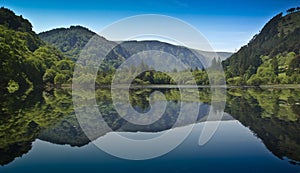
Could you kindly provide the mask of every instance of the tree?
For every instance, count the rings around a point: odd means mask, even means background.
[[[289,76],[290,76],[294,74],[300,74],[300,55],[296,56],[296,57],[292,59],[290,63],[286,74]]]
[[[19,91],[19,84],[13,80],[10,80],[8,83],[7,89],[9,93],[13,93],[17,91],[18,89]]]
[[[56,71],[52,69],[47,69],[43,77],[43,82],[46,83],[52,83],[53,84],[54,83],[54,79],[56,75]]]
[[[275,75],[278,76],[279,71],[278,68],[278,61],[276,57],[274,58],[273,58],[271,62],[271,66],[273,70]]]
[[[246,71],[243,77],[246,82],[253,74],[255,74],[256,71],[255,66],[254,68],[251,64],[248,69]]]
[[[57,65],[56,65],[59,70],[72,70],[72,61],[68,60],[62,60],[58,62]]]
[[[239,76],[237,77],[229,78],[227,81],[228,84],[231,85],[237,86],[245,84],[244,83],[243,78]]]
[[[293,13],[296,9],[297,8],[291,8],[286,11],[288,13]]]
[[[258,85],[262,84],[262,80],[258,77],[256,76],[258,75],[254,75],[247,81],[247,85],[260,86]]]
[[[57,74],[54,79],[54,84],[58,86],[62,86],[60,85],[64,83],[65,81],[66,83],[66,76],[62,74]]]
[[[211,65],[212,68],[215,68],[218,64],[216,59],[215,56],[212,60]]]

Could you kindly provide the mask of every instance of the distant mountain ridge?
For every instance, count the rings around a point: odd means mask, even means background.
[[[202,69],[204,66],[198,58],[199,56],[203,60],[207,59],[220,58],[220,60],[227,59],[233,53],[226,52],[222,52],[218,53],[216,58],[214,52],[208,52],[197,50],[193,50],[185,47],[173,45],[168,43],[153,40],[143,41],[126,41],[118,43],[109,41],[102,37],[104,39],[102,44],[115,44],[115,48],[114,53],[122,56],[123,61],[128,58],[132,55],[141,51],[150,50],[160,50],[171,54],[175,56],[180,58],[182,62],[194,68],[198,68]],[[40,33],[39,35],[41,39],[50,44],[56,47],[61,50],[64,54],[74,60],[78,58],[80,52],[88,42],[96,33],[84,27],[80,26],[72,26],[69,28],[60,28]],[[210,65],[211,61],[205,62],[207,61],[203,62],[208,64],[206,65]],[[194,54],[197,53],[197,55]]]

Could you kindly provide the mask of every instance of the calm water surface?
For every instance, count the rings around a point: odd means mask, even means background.
[[[296,172],[300,172],[300,137],[299,133],[300,127],[300,89],[227,89],[227,98],[225,112],[218,129],[210,141],[203,146],[197,144],[205,122],[210,124],[215,122],[206,120],[209,110],[219,108],[212,108],[210,102],[211,92],[207,89],[199,89],[200,100],[180,100],[180,93],[178,89],[133,89],[130,93],[130,101],[137,112],[146,112],[150,109],[149,96],[154,90],[158,90],[164,94],[167,100],[167,108],[164,114],[158,121],[151,125],[139,126],[130,123],[118,116],[111,99],[110,90],[102,89],[97,91],[97,105],[107,124],[113,129],[123,136],[135,139],[143,139],[157,136],[171,128],[177,118],[181,102],[196,102],[200,104],[198,117],[191,134],[177,148],[163,156],[154,159],[138,161],[126,160],[109,155],[96,147],[85,135],[78,123],[73,109],[71,91],[67,90],[57,90],[50,92],[37,92],[26,95],[2,95],[1,100],[0,137],[0,172],[159,172]],[[94,140],[110,140],[113,132],[101,131]],[[170,129],[176,133],[180,133],[185,126],[190,126],[188,118],[182,126]],[[153,104],[162,104],[159,96]]]

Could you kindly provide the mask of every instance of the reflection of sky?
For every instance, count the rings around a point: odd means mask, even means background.
[[[40,32],[58,27],[67,27],[70,25],[83,25],[97,32],[107,25],[117,20],[134,15],[143,14],[158,14],[169,15],[185,21],[191,24],[201,31],[211,43],[213,47],[217,50],[233,51],[248,42],[254,34],[258,32],[267,21],[273,16],[291,7],[299,6],[299,0],[253,0],[249,1],[233,0],[196,1],[172,0],[150,1],[135,0],[131,1],[115,0],[97,0],[91,1],[67,0],[63,1],[59,0],[46,1],[36,0],[30,1],[8,0],[2,0],[2,5],[16,11],[17,14],[21,14],[32,22],[36,32]]]
[[[247,128],[241,125],[237,120],[233,121],[223,121],[213,138],[205,145],[200,147],[197,143],[203,124],[197,124],[187,140],[177,148],[171,152],[161,157],[155,159],[140,161],[132,161],[115,158],[103,152],[91,144],[89,144],[80,148],[76,147],[70,147],[66,145],[56,145],[46,142],[38,140],[34,142],[32,150],[21,158],[18,158],[10,164],[0,168],[0,172],[9,172],[13,170],[16,172],[32,172],[36,171],[43,172],[86,172],[124,172],[122,173],[132,172],[200,172],[208,173],[218,172],[300,172],[299,166],[291,165],[287,161],[278,159],[270,153],[257,137]],[[146,133],[141,132],[137,133],[129,133],[130,136],[134,135],[142,137]],[[180,127],[173,130],[180,131]]]

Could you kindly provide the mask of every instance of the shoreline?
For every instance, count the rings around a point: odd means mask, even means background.
[[[164,89],[183,88],[189,89],[202,88],[224,88],[228,89],[233,88],[249,88],[274,89],[300,89],[300,84],[284,84],[264,85],[255,86],[247,85],[240,86],[230,85],[212,85],[214,86],[206,85],[169,85],[161,84],[163,85],[156,84],[154,85],[130,85],[130,88],[133,89],[144,89],[142,88],[148,89],[146,88],[153,89],[157,89],[162,88],[160,89],[166,88]],[[55,89],[72,89],[72,84],[64,84],[60,87],[52,87]],[[128,88],[128,85],[124,84],[122,85],[118,85],[113,87],[113,89],[124,89]],[[95,89],[107,88],[111,88],[111,85],[104,85],[100,86],[95,86]]]

